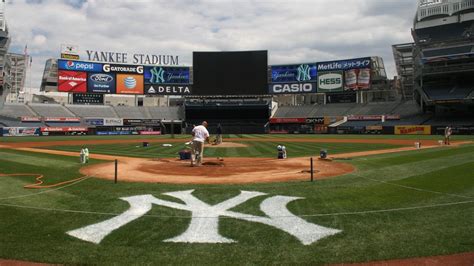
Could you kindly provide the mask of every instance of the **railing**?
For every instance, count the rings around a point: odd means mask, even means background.
[[[418,22],[425,18],[433,16],[442,15],[447,15],[449,16],[455,13],[466,10],[474,8],[474,0],[420,0],[418,11]]]

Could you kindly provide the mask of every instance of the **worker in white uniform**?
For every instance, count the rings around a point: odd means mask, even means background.
[[[200,166],[202,163],[204,148],[204,142],[209,143],[209,133],[207,129],[208,122],[204,121],[203,121],[201,125],[194,127],[192,131],[193,140],[192,149],[192,155],[191,166]]]

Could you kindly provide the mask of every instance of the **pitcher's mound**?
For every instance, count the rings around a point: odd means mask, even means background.
[[[215,166],[224,167],[225,165],[223,161],[212,161],[208,162],[205,162],[201,165],[206,166]]]
[[[218,144],[206,145],[206,148],[244,148],[249,146],[247,145],[242,143],[228,142],[224,142],[220,144]]]
[[[191,167],[190,161],[170,160],[159,160],[126,158],[126,160],[120,160],[118,166],[118,181],[141,182],[174,183],[185,184],[228,184],[261,183],[281,182],[310,180],[310,163],[309,158],[298,158],[283,160],[264,158],[204,158],[203,166],[195,167]],[[352,172],[355,168],[349,164],[338,162],[326,162],[322,161],[315,164],[314,178],[319,179],[328,178],[345,174]],[[101,178],[114,179],[114,163],[105,163],[103,164],[89,166],[81,169],[81,173],[87,175]]]

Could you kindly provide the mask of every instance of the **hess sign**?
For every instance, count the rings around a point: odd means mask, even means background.
[[[337,92],[342,91],[343,87],[343,77],[342,72],[334,72],[332,73],[321,73],[318,78],[318,92],[322,93],[333,92]]]

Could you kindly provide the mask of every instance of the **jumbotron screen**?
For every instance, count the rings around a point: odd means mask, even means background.
[[[268,62],[268,55],[267,51],[244,51],[240,52],[193,52],[193,95],[257,95],[268,94],[268,76],[267,72]]]

